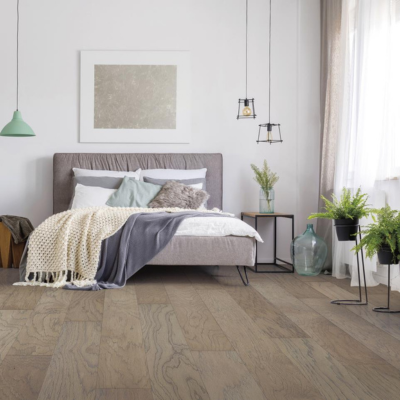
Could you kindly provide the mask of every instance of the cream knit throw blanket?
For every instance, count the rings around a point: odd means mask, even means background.
[[[29,248],[25,281],[16,283],[23,286],[34,285],[53,287],[63,287],[68,281],[80,287],[94,284],[99,261],[102,241],[117,232],[126,222],[132,214],[142,212],[151,213],[164,211],[169,212],[181,212],[189,210],[174,208],[152,209],[140,208],[94,207],[66,211],[52,216],[45,220],[32,234],[29,240]],[[204,211],[198,212],[218,212],[219,210]],[[34,277],[29,280],[31,273]],[[51,277],[53,282],[48,283]]]

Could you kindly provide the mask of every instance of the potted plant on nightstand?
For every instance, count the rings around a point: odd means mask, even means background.
[[[352,249],[358,252],[365,248],[367,257],[371,259],[376,253],[380,264],[388,265],[388,298],[387,307],[376,307],[372,311],[388,313],[400,313],[400,311],[396,311],[390,310],[390,265],[399,263],[400,255],[400,214],[397,210],[393,210],[388,206],[378,210],[374,210],[372,215],[373,223],[368,225],[361,233],[364,235],[359,243]]]
[[[262,213],[274,213],[274,190],[273,188],[279,179],[276,173],[272,172],[269,167],[266,160],[264,160],[262,169],[258,168],[255,164],[251,164],[251,167],[255,174],[254,180],[260,185],[259,212]]]
[[[309,216],[309,219],[318,218],[333,219],[336,230],[338,241],[354,241],[358,230],[359,222],[360,218],[368,216],[371,211],[367,204],[368,197],[367,194],[362,194],[360,189],[357,190],[356,194],[352,197],[350,189],[343,188],[340,199],[338,199],[333,193],[332,197],[332,201],[330,201],[323,196],[321,196],[325,203],[325,212],[319,213],[315,213]]]

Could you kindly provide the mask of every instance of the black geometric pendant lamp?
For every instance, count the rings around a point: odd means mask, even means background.
[[[244,99],[239,99],[238,104],[238,112],[237,119],[245,119],[252,118],[252,119],[256,118],[255,110],[254,105],[254,98],[249,99],[247,96],[248,76],[248,0],[246,0],[246,35],[245,66],[246,64],[245,73],[245,93],[246,95]]]
[[[275,143],[279,143],[283,142],[281,135],[280,123],[271,123],[270,115],[271,113],[271,45],[272,11],[272,0],[270,0],[269,27],[269,110],[268,123],[262,124],[259,125],[259,129],[257,143],[268,143],[270,144]],[[275,126],[277,128],[274,133]],[[261,137],[266,139],[260,139],[260,137]]]

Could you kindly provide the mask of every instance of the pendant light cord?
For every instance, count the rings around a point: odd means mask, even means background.
[[[246,77],[245,81],[246,83],[246,100],[247,98],[247,91],[248,81],[247,83],[248,77],[247,79],[248,75],[248,0],[246,0],[246,69],[245,67],[246,73],[245,71]]]
[[[272,0],[270,0],[270,4],[269,21],[269,122],[270,124],[271,105],[271,36],[272,28],[271,30],[272,20]]]
[[[17,83],[16,102],[16,108],[18,112],[19,102],[19,58],[19,0],[17,0],[17,47],[16,45],[17,51]]]

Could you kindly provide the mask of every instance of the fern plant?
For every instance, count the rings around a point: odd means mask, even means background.
[[[272,189],[279,179],[279,178],[276,173],[273,173],[270,169],[268,165],[266,160],[264,160],[262,169],[258,168],[255,164],[251,164],[251,167],[255,174],[254,180],[259,184],[264,191],[266,191]]]
[[[364,247],[368,258],[372,258],[384,246],[388,246],[396,258],[400,259],[399,253],[400,251],[400,215],[397,210],[393,210],[388,206],[387,206],[378,210],[372,210],[372,218],[374,222],[366,227],[366,229],[361,232],[363,236],[359,244],[352,249],[358,252]]]
[[[351,195],[350,189],[343,188],[341,195],[339,200],[333,193],[332,196],[332,201],[330,201],[323,196],[321,196],[325,203],[324,212],[320,213],[314,213],[309,216],[308,219],[319,218],[331,219],[335,220],[340,219],[357,219],[368,216],[372,210],[367,206],[368,195],[361,193],[361,189],[359,188],[354,196]]]

